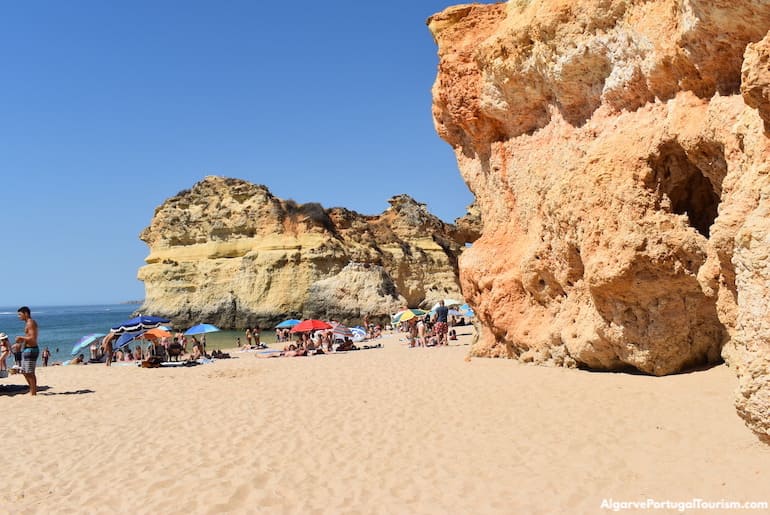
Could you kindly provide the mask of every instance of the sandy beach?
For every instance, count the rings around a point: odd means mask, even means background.
[[[471,335],[465,334],[449,348],[408,349],[395,334],[381,338],[382,348],[332,355],[295,358],[256,359],[253,353],[232,352],[235,358],[190,368],[141,369],[131,366],[82,366],[38,368],[39,396],[32,398],[13,386],[25,384],[21,375],[2,380],[5,487],[0,494],[1,513],[600,513],[602,501],[770,501],[770,449],[751,434],[732,408],[736,380],[725,366],[683,375],[653,377],[526,366],[508,360],[466,359]]]

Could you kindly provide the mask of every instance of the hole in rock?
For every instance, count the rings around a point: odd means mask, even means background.
[[[666,198],[671,212],[688,217],[689,224],[705,237],[709,238],[710,228],[717,216],[721,190],[721,183],[726,173],[726,167],[722,145],[703,144],[690,155],[676,142],[668,142],[659,147],[658,154],[651,156],[648,161],[652,171],[645,181],[645,186],[662,198]]]

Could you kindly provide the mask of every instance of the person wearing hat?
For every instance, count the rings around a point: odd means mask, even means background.
[[[7,358],[10,354],[10,346],[9,339],[6,333],[0,333],[0,377],[5,377],[8,375],[8,371],[6,361]]]

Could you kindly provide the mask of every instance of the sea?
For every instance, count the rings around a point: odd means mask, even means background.
[[[51,353],[49,364],[66,361],[72,358],[71,350],[81,337],[94,333],[106,334],[111,328],[129,319],[139,308],[139,304],[104,304],[102,305],[74,306],[30,306],[32,317],[38,324],[39,332],[38,342],[41,351],[48,346]],[[24,324],[18,317],[17,310],[19,306],[0,307],[0,331],[8,335],[12,344],[16,335],[24,335]],[[220,348],[235,348],[238,338],[245,343],[244,333],[237,331],[221,331],[221,332],[207,334],[207,349]],[[276,338],[267,331],[262,331],[262,340],[272,344]],[[9,365],[13,364],[13,358],[9,358]],[[88,349],[85,349],[84,353],[88,358]],[[38,367],[43,364],[38,360]]]
[[[86,334],[97,333],[106,334],[111,327],[131,318],[132,313],[140,307],[135,304],[112,304],[110,305],[75,306],[30,306],[32,317],[38,324],[39,332],[38,343],[41,350],[48,346],[51,353],[50,363],[67,360],[71,358],[70,352],[77,341]],[[24,324],[18,317],[17,310],[19,306],[0,307],[0,331],[8,335],[12,344],[15,340],[15,336],[24,334]]]

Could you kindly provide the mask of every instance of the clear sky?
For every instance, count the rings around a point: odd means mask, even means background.
[[[144,298],[144,285],[135,277],[149,251],[139,236],[163,201],[211,174],[244,179],[268,187],[277,197],[350,208],[368,215],[382,212],[393,194],[408,193],[447,222],[463,215],[473,197],[460,177],[452,149],[435,134],[431,114],[431,88],[437,69],[437,49],[425,23],[427,17],[457,2],[435,0],[262,2],[257,0],[187,1],[24,0],[0,5],[0,93],[0,202],[4,221],[0,273],[0,306],[109,303]]]

